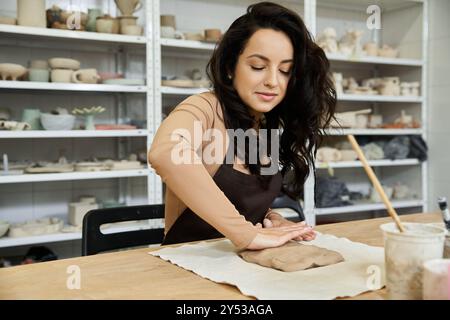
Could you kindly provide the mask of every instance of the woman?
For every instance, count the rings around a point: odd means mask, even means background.
[[[178,105],[162,123],[156,134],[148,156],[149,162],[166,184],[165,237],[163,244],[168,244],[216,238],[224,236],[231,240],[238,249],[261,249],[280,246],[291,240],[312,240],[315,236],[314,230],[303,222],[296,223],[289,221],[270,209],[270,205],[281,190],[296,199],[300,197],[305,180],[314,164],[314,155],[321,140],[321,129],[327,126],[334,113],[336,102],[336,96],[329,74],[329,64],[323,51],[314,43],[301,18],[294,12],[274,3],[264,2],[249,6],[246,14],[234,21],[221,40],[207,66],[208,75],[213,85],[213,91],[189,97]],[[256,163],[249,160],[263,149],[246,140],[243,147],[230,138],[229,132],[252,130],[259,133],[263,129],[281,131],[279,142],[268,139],[266,157],[257,157]],[[288,189],[282,186],[282,179],[289,173],[293,178]],[[275,174],[261,174],[268,165],[273,168],[274,163],[276,168]]]

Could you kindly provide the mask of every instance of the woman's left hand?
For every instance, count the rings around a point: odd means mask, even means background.
[[[279,214],[275,212],[272,211],[271,213],[266,216],[266,217],[263,221],[263,228],[282,227],[286,226],[299,225],[304,226],[305,229],[311,229],[308,232],[292,240],[301,241],[310,241],[315,239],[316,235],[315,231],[311,227],[307,225],[305,221],[300,222],[296,223],[288,220],[284,218]]]

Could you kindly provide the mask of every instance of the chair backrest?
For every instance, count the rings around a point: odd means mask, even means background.
[[[300,221],[304,221],[305,217],[302,209],[299,202],[291,198],[285,194],[280,194],[279,196],[275,198],[271,206],[272,209],[279,208],[288,208],[293,210],[298,214]]]
[[[131,231],[103,234],[100,230],[100,226],[104,224],[129,221],[140,220],[157,219],[164,218],[164,204],[157,204],[155,205],[149,205],[122,207],[91,210],[83,217],[82,242],[82,254],[83,256],[96,254],[105,251],[137,246],[151,244],[161,243],[164,236],[164,228]]]

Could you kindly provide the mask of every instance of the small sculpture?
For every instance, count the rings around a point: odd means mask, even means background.
[[[398,50],[393,48],[390,46],[385,44],[380,48],[378,50],[378,56],[382,57],[391,58],[396,58],[398,55]]]
[[[332,27],[328,27],[318,36],[317,41],[317,45],[322,48],[325,52],[330,53],[337,53],[338,49],[337,38],[336,30]]]
[[[104,112],[106,109],[101,106],[94,106],[94,107],[81,109],[77,108],[73,109],[72,113],[76,115],[82,115],[86,117],[85,120],[85,130],[96,130],[94,122],[94,115]]]
[[[348,30],[346,34],[341,38],[338,45],[339,49],[339,52],[347,56],[360,56],[362,52],[361,40],[362,34],[363,36],[363,31],[359,30]]]
[[[31,126],[27,123],[26,122],[8,121],[0,120],[0,130],[22,131],[31,129]]]

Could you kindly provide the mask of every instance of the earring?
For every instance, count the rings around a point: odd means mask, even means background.
[[[231,81],[232,77],[229,73],[228,75],[228,79],[230,79]]]

